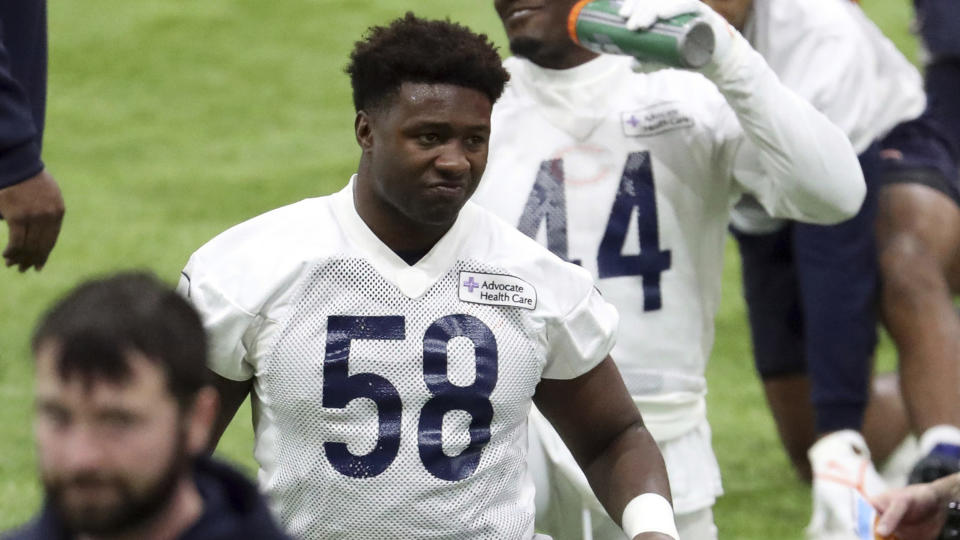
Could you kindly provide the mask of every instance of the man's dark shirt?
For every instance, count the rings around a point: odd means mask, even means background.
[[[266,506],[265,500],[253,484],[239,473],[225,465],[209,459],[202,459],[195,466],[195,476],[197,485],[204,502],[204,510],[199,520],[180,536],[178,540],[233,540],[246,539],[269,540],[291,540],[275,523]],[[46,505],[38,517],[22,528],[2,536],[2,540],[69,540],[69,536],[50,507]]]

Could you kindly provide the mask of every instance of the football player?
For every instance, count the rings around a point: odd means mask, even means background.
[[[864,423],[873,351],[876,343],[878,274],[875,226],[879,186],[889,180],[879,157],[891,138],[906,141],[905,154],[918,151],[939,157],[922,176],[944,174],[952,167],[940,141],[943,137],[928,112],[920,74],[854,3],[846,0],[707,0],[737,25],[783,81],[844,129],[858,153],[868,186],[867,200],[856,218],[828,227],[773,220],[744,201],[737,207],[733,222],[743,261],[744,292],[750,314],[755,360],[783,439],[794,462],[802,471],[806,452],[813,475],[813,514],[808,532],[812,538],[857,538],[861,523],[872,523],[873,508],[865,501],[884,488],[861,431],[866,431],[879,456],[887,454],[902,436],[908,423],[898,396],[876,402],[870,425]],[[909,424],[921,435],[920,447],[928,451],[938,442],[960,442],[955,405],[960,394],[960,381],[954,372],[928,361],[905,360],[901,362]],[[917,259],[889,251],[881,255],[899,268],[885,275],[884,295],[904,300],[897,289],[912,278],[900,268],[916,268]],[[900,305],[886,316],[901,321],[915,314]],[[811,416],[806,394],[814,407],[813,422]],[[914,172],[920,169],[914,161],[907,166]],[[878,142],[898,126],[885,142]]]
[[[781,84],[760,56],[717,14],[699,1],[627,1],[621,13],[634,30],[681,13],[696,13],[711,22],[718,42],[711,61],[697,73],[672,69],[636,74],[630,57],[595,54],[576,45],[567,34],[567,18],[576,1],[495,0],[514,56],[505,62],[512,78],[503,98],[494,106],[491,158],[476,200],[568,260],[576,262],[598,279],[598,287],[623,315],[622,331],[613,356],[666,461],[681,539],[716,539],[711,507],[721,491],[719,470],[712,450],[706,412],[704,371],[714,338],[713,320],[719,300],[725,237],[732,203],[744,193],[751,193],[774,215],[822,223],[843,221],[858,211],[866,188],[850,141],[828,119]],[[554,431],[535,413],[531,420],[531,465],[538,473],[538,527],[560,539],[577,537],[581,528],[592,528],[596,538],[623,537],[589,492],[587,481]]]
[[[508,75],[489,40],[449,21],[426,21],[409,14],[386,27],[375,27],[355,47],[348,67],[356,110],[355,137],[362,150],[357,173],[340,192],[278,209],[227,230],[194,253],[184,270],[180,289],[200,309],[212,340],[212,361],[226,409],[219,425],[225,426],[243,398],[252,391],[259,479],[287,530],[299,538],[451,538],[528,539],[534,536],[534,494],[525,459],[528,413],[534,401],[571,447],[606,509],[618,518],[629,537],[647,540],[677,538],[664,463],[608,354],[613,345],[619,315],[598,293],[588,272],[562,260],[469,201],[486,166],[492,104],[500,97]]]

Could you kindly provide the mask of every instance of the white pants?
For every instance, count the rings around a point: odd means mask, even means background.
[[[593,494],[585,477],[553,428],[534,407],[530,415],[528,442],[528,463],[536,488],[536,528],[558,540],[625,540],[626,535],[607,514]],[[666,464],[674,503],[676,521],[681,540],[716,540],[717,534],[711,509],[716,497],[722,493],[718,466],[710,444],[710,429],[705,420],[698,428],[674,439],[658,443]]]

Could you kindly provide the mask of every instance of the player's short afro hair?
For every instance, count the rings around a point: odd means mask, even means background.
[[[369,28],[364,38],[356,43],[345,71],[350,75],[355,107],[357,111],[374,109],[397,92],[404,82],[435,84],[450,84],[474,89],[486,95],[492,103],[500,97],[509,75],[503,67],[496,48],[484,34],[476,34],[465,26],[446,20],[429,20],[416,17],[411,11],[402,18],[396,19],[388,26],[377,26]]]

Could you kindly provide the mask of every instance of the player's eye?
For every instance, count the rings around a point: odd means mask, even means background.
[[[441,139],[438,133],[423,133],[418,135],[417,139],[420,144],[427,146],[437,144]]]
[[[467,138],[465,142],[468,148],[474,149],[478,149],[482,147],[487,141],[486,137],[478,135],[474,135]]]

